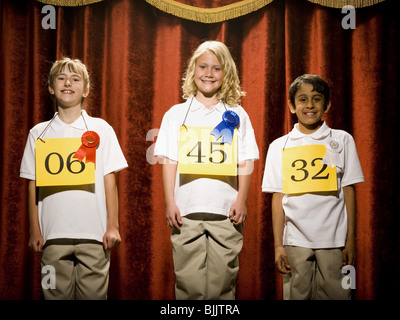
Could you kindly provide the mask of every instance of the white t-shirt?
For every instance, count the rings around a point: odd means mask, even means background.
[[[222,114],[227,110],[233,110],[239,115],[240,121],[238,128],[238,163],[248,160],[254,160],[259,158],[259,153],[250,119],[245,111],[241,106],[231,107],[220,102],[216,105],[208,109],[202,104],[194,98],[190,97],[185,103],[175,105],[165,113],[157,139],[154,151],[154,155],[160,157],[165,157],[178,162],[178,155],[179,133],[180,127],[183,123],[187,126],[200,127],[216,127],[222,120]],[[191,213],[202,212],[218,214],[228,216],[230,207],[236,199],[238,187],[237,176],[212,176],[185,174],[181,174],[177,173],[175,187],[175,200],[180,210],[181,217]],[[188,113],[189,105],[190,109]]]
[[[39,187],[38,198],[38,209],[40,228],[44,241],[60,238],[85,239],[97,240],[101,242],[107,226],[107,213],[104,183],[104,176],[110,173],[120,171],[128,166],[113,129],[107,122],[99,118],[90,117],[83,109],[82,114],[73,124],[66,124],[59,119],[58,115],[51,121],[43,122],[38,124],[30,130],[20,168],[20,177],[36,181],[35,162],[35,141],[48,125],[48,127],[41,138],[72,138],[81,137],[86,130],[95,131],[100,137],[100,143],[96,151],[95,184],[78,186],[57,186]]]
[[[332,140],[337,142],[336,149],[338,155],[335,160],[336,166],[338,189],[336,194],[323,195],[316,193],[308,193],[296,195],[285,194],[282,201],[285,217],[285,225],[283,239],[283,244],[311,248],[325,248],[344,247],[347,233],[347,213],[344,200],[343,187],[365,182],[353,137],[345,131],[330,129],[325,123],[314,133],[306,135],[299,131],[296,124],[289,134],[277,139],[270,144],[266,159],[266,162],[262,185],[262,191],[272,193],[276,192],[282,193],[282,149],[306,145],[328,145]]]

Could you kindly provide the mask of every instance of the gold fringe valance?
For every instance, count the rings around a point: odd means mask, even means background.
[[[305,0],[309,2],[310,2],[324,6],[334,8],[342,8],[347,5],[351,5],[355,8],[361,8],[371,6],[384,1],[385,0]]]
[[[37,1],[46,4],[57,6],[67,6],[72,7],[88,5],[103,1],[105,0],[35,0]]]
[[[204,23],[215,23],[239,17],[250,13],[260,9],[275,0],[239,0],[231,4],[215,8],[201,8],[185,4],[175,0],[145,0],[146,2],[164,12],[186,19]],[[316,4],[333,8],[341,8],[346,5],[350,5],[356,8],[368,7],[384,1],[386,0],[303,0]],[[106,0],[35,0],[45,4],[47,4],[58,6],[82,6],[100,2]],[[144,0],[135,0],[139,2]]]
[[[273,1],[274,0],[243,0],[227,5],[215,8],[201,8],[185,4],[172,0],[145,0],[150,4],[160,10],[178,17],[204,23],[215,23],[243,16],[260,9]]]
[[[250,0],[238,1],[229,5],[223,6],[216,8],[201,8],[185,4],[175,0],[145,0],[150,4],[155,7],[164,12],[186,19],[204,23],[215,23],[231,19],[248,14],[261,8],[275,0]],[[304,0],[320,5],[333,8],[341,8],[347,5],[351,5],[355,8],[360,8],[369,6],[385,1],[383,0]]]

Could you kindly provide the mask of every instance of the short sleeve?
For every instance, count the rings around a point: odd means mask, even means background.
[[[270,144],[267,154],[264,172],[262,184],[262,191],[271,193],[278,192],[282,193],[282,149],[277,141]]]
[[[341,183],[342,187],[364,182],[364,178],[356,147],[355,142],[352,136],[348,135],[345,143],[344,152],[344,171]]]
[[[25,178],[31,180],[36,180],[35,163],[35,138],[32,133],[31,131],[28,136],[20,168],[20,176],[21,178]]]
[[[246,113],[244,113],[244,117],[241,119],[241,123],[238,132],[238,150],[239,148],[238,157],[238,164],[246,160],[254,160],[259,159],[259,151],[257,145],[253,127],[252,126],[250,119]]]
[[[178,152],[179,130],[179,126],[178,122],[171,119],[168,112],[164,116],[161,125],[157,138],[155,145],[154,152],[154,156],[162,158],[168,158],[174,161],[178,161],[179,154]]]
[[[103,159],[104,163],[103,167],[104,169],[103,176],[113,172],[117,172],[126,168],[128,165],[122,151],[115,132],[110,125],[106,130],[106,134],[104,135],[103,152]]]

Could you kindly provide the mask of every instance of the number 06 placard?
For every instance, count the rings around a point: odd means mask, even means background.
[[[179,148],[178,171],[182,174],[195,174],[214,175],[237,176],[237,129],[234,130],[233,138],[231,144],[221,142],[222,138],[216,140],[214,135],[209,134],[214,129],[211,127],[191,127],[181,126],[179,137]]]
[[[336,167],[332,167],[322,163],[322,160],[327,150],[325,145],[307,145],[297,147],[287,148],[282,151],[282,161],[283,193],[288,194],[293,194],[315,192],[337,191],[337,178]]]
[[[92,184],[95,182],[95,164],[90,162],[86,163],[83,161],[81,162],[73,157],[75,153],[81,145],[81,138],[58,138],[54,139],[40,139],[36,140],[36,186],[51,186]]]

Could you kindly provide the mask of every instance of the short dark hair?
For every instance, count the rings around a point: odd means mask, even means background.
[[[323,78],[318,75],[308,74],[303,74],[297,78],[293,81],[289,88],[289,98],[291,103],[295,108],[295,96],[300,87],[305,83],[313,85],[313,90],[323,95],[324,97],[325,109],[330,100],[330,88],[327,82]]]

